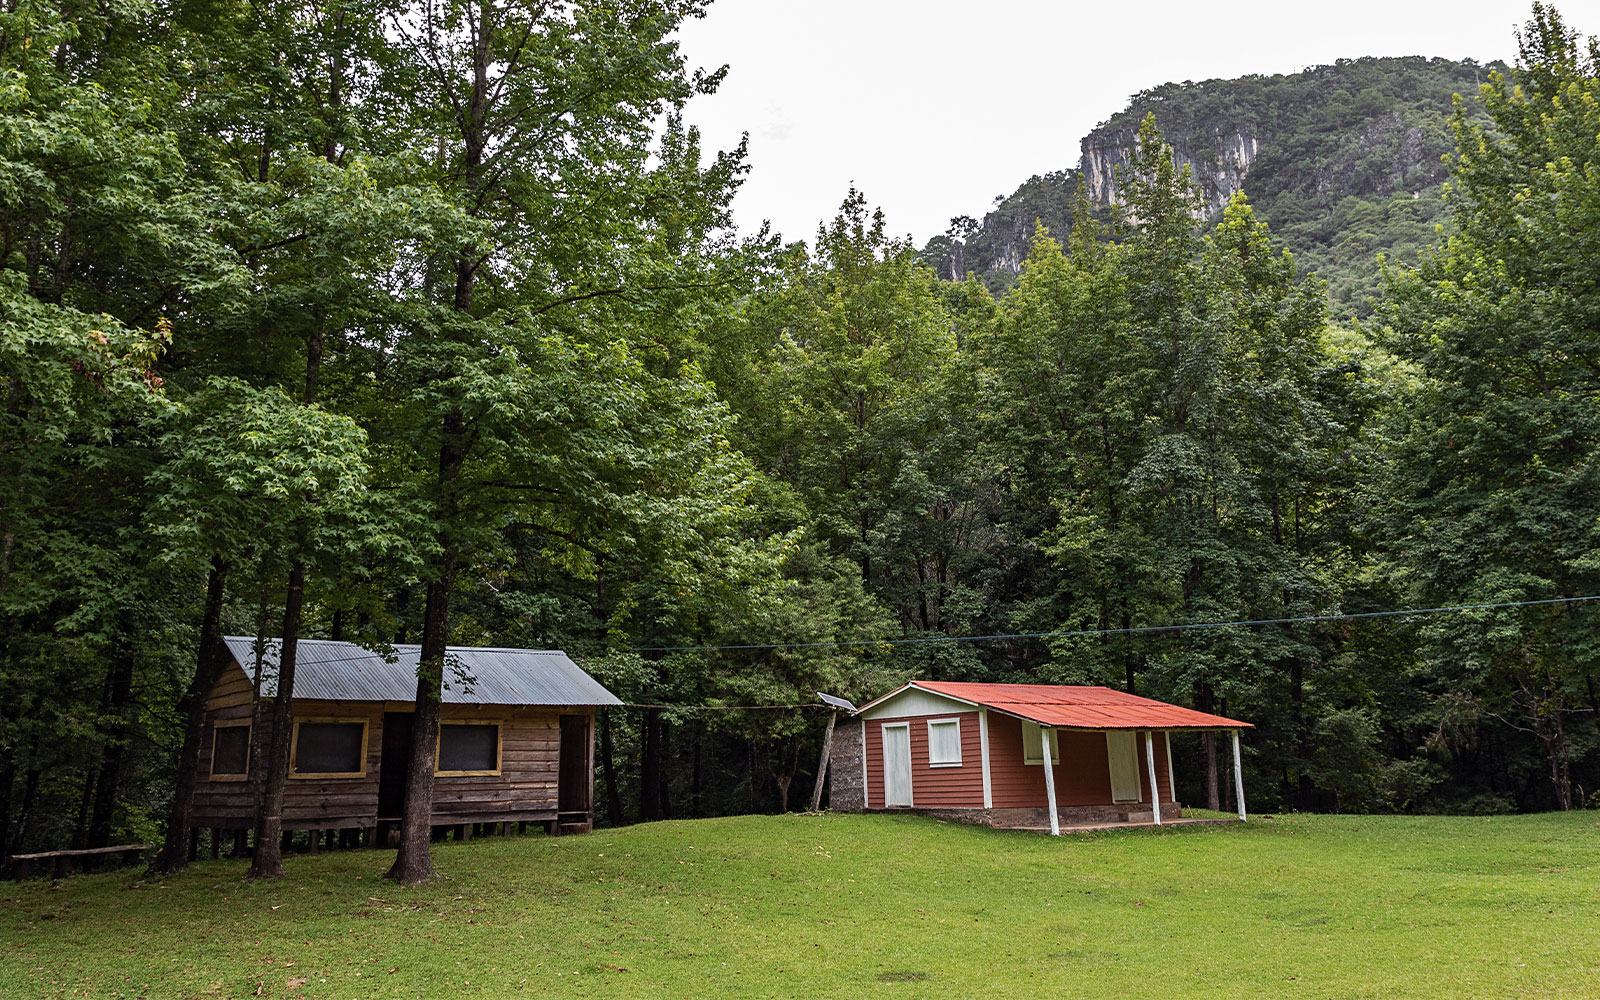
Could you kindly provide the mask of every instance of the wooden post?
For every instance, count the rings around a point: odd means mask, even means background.
[[[1044,772],[1048,807],[1050,832],[1052,836],[1060,836],[1056,793],[1054,781],[1049,736],[1051,731],[1049,727],[1039,726],[1041,742],[1042,764]]]
[[[837,718],[837,711],[833,711],[830,715],[825,732],[817,774],[809,811],[814,813],[819,811],[826,776],[830,761],[831,751],[831,743]]]
[[[1247,818],[1245,800],[1242,785],[1242,769],[1239,730],[1233,729],[1232,736],[1234,771],[1234,781],[1236,793],[1239,820],[1244,822]]]
[[[1154,754],[1153,731],[1146,729],[1146,744],[1147,768],[1150,782],[1153,812],[1153,823],[1157,826],[1161,825],[1161,819],[1158,782]]]

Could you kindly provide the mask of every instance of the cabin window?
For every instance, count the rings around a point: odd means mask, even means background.
[[[1023,721],[1021,725],[1025,764],[1042,764],[1040,726],[1035,723]],[[1060,760],[1057,729],[1052,728],[1047,730],[1052,764],[1059,764]]]
[[[220,720],[215,723],[210,775],[212,780],[223,781],[241,781],[247,779],[250,753],[251,721],[245,720]]]
[[[482,722],[474,720],[443,722],[440,727],[436,764],[436,775],[500,775],[501,727],[499,722]]]
[[[364,777],[366,773],[367,723],[363,720],[325,719],[307,719],[295,721],[291,758],[290,776],[319,778]]]
[[[962,763],[962,752],[960,732],[960,723],[958,719],[939,719],[928,721],[929,758],[930,767],[959,767]]]

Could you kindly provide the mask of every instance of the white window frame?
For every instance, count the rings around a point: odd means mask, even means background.
[[[960,718],[952,718],[927,719],[927,731],[929,751],[929,767],[934,768],[962,767],[963,763],[963,749],[961,741]],[[938,761],[933,760],[933,749],[934,745],[933,732],[935,726],[955,726],[955,748],[956,754],[954,760]]]
[[[1025,765],[1042,765],[1043,759],[1041,751],[1040,726],[1036,723],[1021,719],[1024,760]],[[1060,765],[1060,755],[1057,729],[1053,727],[1047,729],[1052,765]]]

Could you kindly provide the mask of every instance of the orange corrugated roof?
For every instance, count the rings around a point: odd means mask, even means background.
[[[1099,686],[1083,686],[914,681],[909,686],[974,703],[1048,726],[1101,730],[1114,729],[1201,729],[1250,728],[1251,724],[1158,701]]]

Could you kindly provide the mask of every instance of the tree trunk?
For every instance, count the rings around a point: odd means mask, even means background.
[[[607,821],[613,826],[622,826],[624,819],[614,760],[612,725],[609,708],[601,708],[599,712],[600,718],[600,761],[606,785],[606,805]]]
[[[283,798],[288,771],[292,729],[292,706],[297,656],[298,636],[301,626],[305,576],[304,564],[297,560],[291,566],[288,579],[277,685],[272,707],[269,741],[266,746],[266,775],[257,803],[256,840],[262,846],[253,855],[249,874],[251,878],[278,878],[284,875],[281,852]]]
[[[1201,734],[1201,741],[1204,791],[1206,798],[1206,808],[1215,811],[1221,811],[1221,799],[1218,780],[1217,738],[1215,732],[1207,731]],[[1215,703],[1214,696],[1209,684],[1201,682],[1196,685],[1195,692],[1196,708],[1200,711],[1210,713],[1214,711]]]
[[[640,811],[640,821],[653,821],[661,818],[661,750],[660,709],[646,708],[643,715],[642,736]]]
[[[184,734],[177,764],[174,795],[162,849],[150,867],[153,874],[174,873],[187,865],[190,820],[197,777],[197,767],[205,720],[205,699],[226,661],[219,657],[218,650],[222,645],[221,621],[227,565],[220,557],[213,557],[209,571],[194,676],[178,705],[180,717],[184,718]]]
[[[706,815],[703,804],[702,742],[704,733],[704,725],[696,725],[692,745],[691,784],[691,800],[690,815],[695,818],[702,818]]]
[[[1564,723],[1564,711],[1557,706],[1545,724],[1543,737],[1550,763],[1552,784],[1558,807],[1561,811],[1570,811],[1573,807],[1573,789],[1570,773],[1570,756],[1568,752]]]
[[[1291,725],[1293,732],[1295,754],[1302,786],[1306,785],[1307,770],[1310,760],[1310,736],[1304,708],[1304,663],[1302,657],[1296,655],[1290,664],[1291,710]]]
[[[98,768],[93,769],[85,768],[76,820],[69,842],[72,849],[82,849],[87,842],[90,812],[95,795],[95,778]]]
[[[405,801],[398,853],[387,876],[403,884],[418,884],[435,878],[437,873],[432,864],[430,849],[434,769],[440,716],[441,689],[446,649],[448,610],[456,558],[454,542],[445,546],[442,578],[431,581],[428,586],[418,670]]]
[[[756,746],[754,739],[750,739],[746,741],[747,759],[747,768],[749,776],[747,805],[749,813],[753,814],[758,811],[758,792],[757,783],[758,767]]]
[[[108,708],[113,718],[106,735],[98,777],[87,842],[89,849],[110,846],[112,823],[127,749],[134,720],[129,706],[134,669],[133,641],[130,623],[124,622],[114,649],[108,695]]]
[[[1133,646],[1132,623],[1125,597],[1121,607],[1120,625],[1124,647],[1125,689],[1128,694],[1136,694],[1136,674],[1139,663],[1139,658]]]
[[[11,801],[16,775],[16,758],[8,754],[4,761],[0,763],[0,851],[8,846],[11,820]],[[0,868],[3,868],[3,861],[0,861]]]
[[[29,755],[30,765],[25,777],[23,794],[17,822],[17,827],[7,854],[21,853],[26,842],[29,824],[31,819],[42,769],[37,765],[37,742],[30,744]]]
[[[675,815],[671,797],[671,764],[672,760],[671,747],[671,723],[663,719],[658,721],[660,730],[658,774],[660,813],[662,819],[674,819]]]

